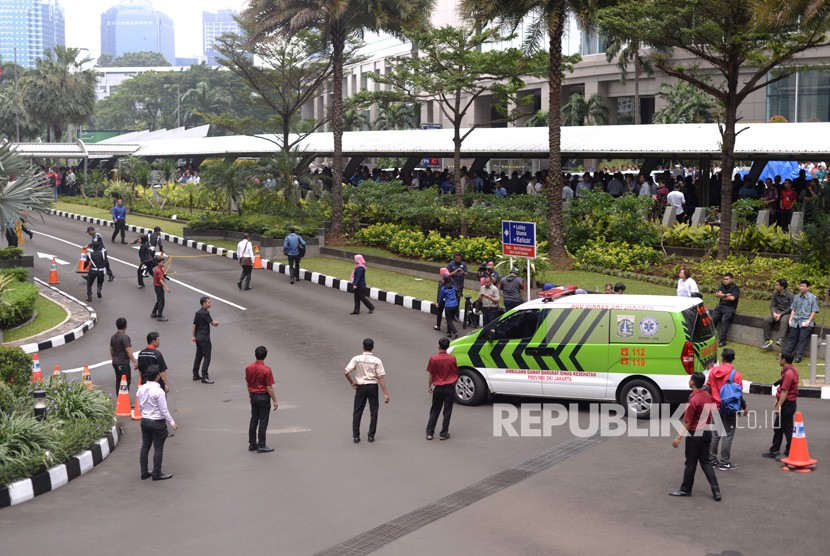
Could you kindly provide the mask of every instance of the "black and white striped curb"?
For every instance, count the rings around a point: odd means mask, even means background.
[[[41,473],[30,478],[20,480],[0,488],[0,508],[20,504],[37,496],[56,489],[87,472],[107,458],[118,444],[122,431],[120,425],[114,425],[104,438],[100,439],[93,444],[90,449],[70,458],[65,463],[52,467]]]
[[[822,387],[798,387],[798,398],[830,399],[830,386]],[[744,381],[743,391],[749,393],[767,395],[771,396],[776,394],[777,389],[774,385],[766,384],[761,384]]]
[[[66,344],[78,339],[91,330],[97,322],[97,314],[94,309],[71,295],[49,284],[38,278],[34,278],[35,281],[44,286],[49,288],[59,294],[73,302],[83,307],[89,314],[89,318],[80,326],[75,328],[69,332],[58,336],[53,337],[44,341],[31,343],[20,346],[26,354],[30,354]]]

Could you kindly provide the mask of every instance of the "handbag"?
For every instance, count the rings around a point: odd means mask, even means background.
[[[298,247],[299,251],[298,256],[300,258],[304,257],[306,254],[306,245],[302,244],[303,243],[298,243]]]
[[[250,257],[242,257],[241,256],[240,261],[241,266],[246,267],[252,267],[253,265],[253,259]],[[250,241],[248,244],[250,245]]]

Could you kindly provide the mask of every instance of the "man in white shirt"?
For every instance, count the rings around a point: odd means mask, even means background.
[[[526,193],[529,195],[537,195],[539,191],[537,188],[538,180],[534,175],[526,187]]]
[[[365,338],[363,342],[363,354],[353,357],[345,369],[345,376],[355,393],[352,425],[353,429],[353,443],[360,443],[360,424],[367,400],[369,402],[370,414],[370,424],[368,434],[368,442],[374,442],[376,430],[379,405],[378,384],[382,390],[387,404],[391,401],[385,383],[385,371],[382,361],[371,353],[375,344],[371,338]]]
[[[484,319],[484,325],[489,323],[498,318],[498,313],[500,298],[499,290],[497,284],[499,278],[495,275],[485,276],[484,280],[488,280],[481,286],[479,298],[482,302],[483,315]]]
[[[666,199],[668,205],[674,207],[676,212],[676,220],[679,222],[683,222],[685,218],[683,207],[686,201],[681,189],[681,182],[677,182],[674,187],[673,191],[668,194]]]
[[[149,380],[138,389],[136,397],[141,413],[142,445],[140,451],[140,458],[141,480],[152,477],[153,481],[170,479],[172,474],[162,473],[162,464],[164,445],[168,435],[167,424],[175,431],[177,426],[168,409],[165,392],[158,383],[160,373],[158,365],[152,365],[145,375]],[[152,473],[148,473],[148,457],[151,444],[154,448],[153,467]]]
[[[251,234],[246,232],[237,247],[237,259],[239,260],[242,267],[242,272],[239,280],[237,283],[238,289],[243,289],[243,280],[245,283],[244,290],[251,290],[250,283],[253,266],[253,261],[254,255],[251,240],[250,242]]]

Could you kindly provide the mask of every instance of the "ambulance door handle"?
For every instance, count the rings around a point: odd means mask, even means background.
[[[525,354],[533,356],[539,356],[544,355],[546,350],[543,348],[529,348],[525,349]]]

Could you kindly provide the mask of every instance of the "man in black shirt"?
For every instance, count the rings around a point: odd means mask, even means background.
[[[210,339],[210,327],[219,325],[218,321],[214,320],[209,313],[212,303],[211,298],[204,296],[200,298],[200,308],[195,314],[192,329],[192,341],[196,346],[196,353],[193,366],[193,381],[201,380],[202,383],[213,384],[214,382],[209,378],[208,369],[210,363],[212,346]],[[201,377],[199,374],[199,368],[201,362]]]
[[[110,344],[110,352],[115,373],[116,379],[116,395],[120,388],[120,377],[125,374],[128,390],[131,383],[131,363],[137,366],[137,362],[132,350],[130,337],[126,334],[127,320],[123,317],[119,317],[116,321],[117,332],[111,337]]]
[[[91,238],[91,242],[87,245],[91,252],[94,251],[96,245],[98,245],[103,253],[106,273],[108,277],[108,281],[112,282],[114,279],[114,275],[111,270],[107,256],[107,252],[101,235],[96,231],[94,227],[90,226],[86,228],[88,234]]]
[[[160,342],[160,337],[159,333],[154,331],[147,334],[147,341],[148,345],[138,353],[137,357],[138,365],[138,369],[141,375],[142,383],[146,383],[149,379],[147,373],[150,366],[157,365],[160,372],[158,384],[163,388],[166,393],[169,392],[169,385],[166,372],[168,368],[162,354],[158,349]]]
[[[727,272],[723,276],[723,282],[714,295],[720,300],[718,306],[713,310],[711,315],[713,323],[718,331],[719,342],[719,346],[722,347],[726,345],[729,328],[736,312],[740,293],[739,287],[733,283],[733,275]]]

